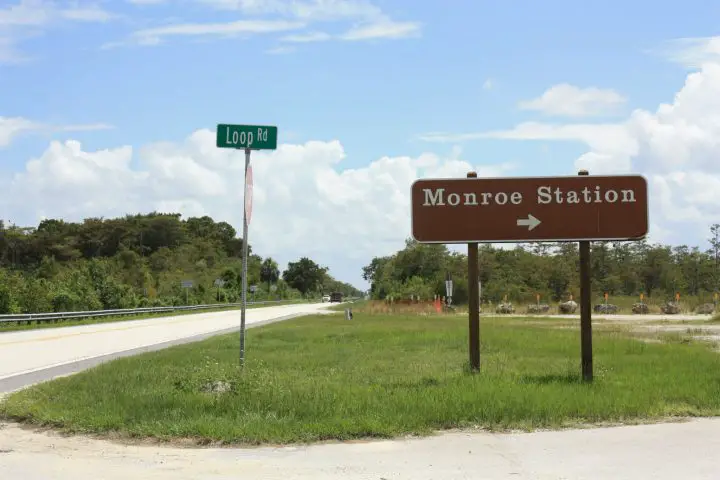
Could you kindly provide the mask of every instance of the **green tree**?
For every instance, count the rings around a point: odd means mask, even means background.
[[[270,291],[270,286],[276,283],[280,277],[280,272],[277,264],[271,257],[267,257],[262,263],[260,269],[260,281],[268,285],[268,291]]]
[[[327,268],[322,267],[307,257],[302,257],[298,262],[289,262],[288,267],[282,274],[283,279],[292,287],[298,290],[304,296],[311,292],[317,291],[321,285]]]
[[[6,314],[13,313],[14,307],[13,309],[14,303],[11,290],[5,285],[0,284],[0,314]]]
[[[561,260],[550,262],[548,274],[548,285],[554,301],[560,301],[564,300],[565,296],[568,292],[571,277],[569,265]]]
[[[195,286],[188,294],[193,303],[208,303],[216,301],[217,290],[213,284],[218,277],[227,281],[220,295],[231,301],[239,300],[242,266],[240,258],[242,239],[237,238],[234,228],[226,222],[215,222],[210,216],[194,217],[182,221],[180,214],[152,212],[148,214],[135,214],[117,218],[89,218],[77,223],[56,219],[45,219],[36,227],[21,227],[0,221],[0,280],[5,310],[32,313],[46,311],[136,307],[185,304],[185,293],[179,285],[182,280],[194,280]],[[253,285],[262,280],[277,283],[281,298],[298,298],[301,293],[280,279],[277,264],[252,253],[252,245],[249,245],[248,282]],[[324,271],[323,282],[343,292],[357,291],[353,287],[338,281]]]
[[[720,291],[720,224],[717,223],[712,225],[710,229],[711,235],[709,239],[710,246],[711,246],[708,252],[711,255],[714,266],[714,283],[713,288]]]

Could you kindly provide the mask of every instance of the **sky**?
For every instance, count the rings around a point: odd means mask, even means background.
[[[253,209],[248,237],[255,253],[275,258],[282,266],[305,255],[328,267],[335,277],[367,289],[360,270],[374,257],[399,251],[410,234],[410,185],[416,178],[459,177],[474,169],[481,177],[574,175],[582,167],[594,174],[642,174],[649,181],[650,241],[706,247],[710,225],[720,220],[720,3],[686,0],[681,8],[670,2],[462,0],[442,2],[399,0],[102,0],[94,1],[0,0],[0,203],[0,219],[29,227],[46,218],[82,219],[158,211],[211,216],[242,231],[243,153],[215,147],[217,123],[278,126],[278,150],[253,152]]]

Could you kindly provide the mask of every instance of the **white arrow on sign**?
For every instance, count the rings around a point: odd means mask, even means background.
[[[519,219],[517,219],[517,226],[527,226],[529,231],[532,230],[538,226],[541,222],[540,220],[535,217],[531,214],[529,214],[527,219],[523,218]]]

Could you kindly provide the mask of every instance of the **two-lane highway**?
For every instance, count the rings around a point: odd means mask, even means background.
[[[111,359],[197,340],[221,333],[239,330],[240,310],[172,316],[147,319],[67,327],[0,333],[0,393],[12,391],[25,386],[82,370]],[[247,310],[246,323],[248,327],[303,315],[321,312],[330,304],[316,303],[264,307]]]

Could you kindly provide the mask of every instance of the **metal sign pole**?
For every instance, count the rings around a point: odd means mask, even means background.
[[[591,256],[590,241],[579,241],[580,291],[581,296],[580,303],[581,363],[581,368],[583,380],[587,382],[593,382],[593,360],[592,329],[591,316],[592,318],[591,299]],[[589,175],[588,170],[582,170],[577,174],[583,176]]]
[[[243,199],[244,199],[243,208],[243,253],[241,291],[241,317],[240,340],[240,366],[244,368],[245,358],[245,334],[247,290],[248,237],[247,210],[244,203],[247,201],[247,174],[250,163],[251,148],[245,148],[245,183]]]
[[[479,278],[478,251],[478,243],[474,242],[467,243],[468,251],[468,297],[469,343],[469,361],[471,371],[476,372],[480,370],[480,332],[479,317],[480,303],[479,280],[476,284],[475,280]],[[477,172],[469,172],[466,178],[477,178]]]

